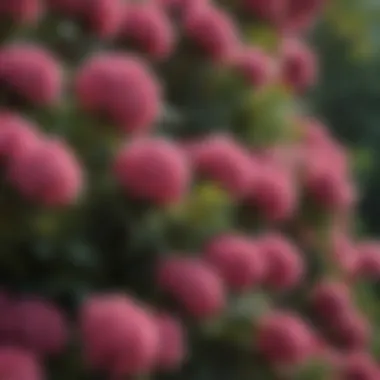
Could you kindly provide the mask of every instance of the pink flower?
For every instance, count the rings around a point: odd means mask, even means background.
[[[225,305],[225,290],[221,279],[213,269],[206,263],[201,260],[192,258],[172,258],[164,260],[158,267],[157,272],[157,279],[159,288],[168,294],[191,315],[197,318],[202,319],[214,316],[221,312]]]
[[[274,61],[264,52],[257,48],[245,48],[238,56],[236,59],[236,69],[250,85],[257,87],[261,87],[267,85],[274,79],[275,75],[275,68]]]
[[[278,165],[268,163],[258,166],[256,176],[252,182],[250,193],[247,196],[247,202],[256,206],[265,219],[271,221],[281,221],[287,219],[292,216],[296,209],[297,205],[297,195],[294,183],[295,183],[289,171]]]
[[[315,83],[317,75],[316,58],[311,50],[299,40],[287,38],[283,42],[282,48],[281,67],[282,75],[284,82],[296,90],[301,92],[303,91]]]
[[[340,231],[334,231],[332,238],[332,256],[333,260],[343,272],[345,274],[351,276],[354,272],[357,260],[357,256],[358,252],[354,242],[347,236],[347,234]]]
[[[216,63],[227,64],[233,61],[240,47],[239,35],[237,29],[229,15],[216,7],[209,6],[207,7],[200,7],[187,15],[184,22],[185,35],[205,56]]]
[[[160,369],[167,370],[177,370],[185,360],[187,352],[185,332],[181,322],[168,314],[159,313],[156,317],[156,321],[159,337],[159,344],[157,364]]]
[[[39,20],[42,10],[41,0],[2,0],[0,3],[0,18],[5,19],[9,18],[13,21],[18,24],[35,24]]]
[[[356,352],[354,353],[350,353],[344,356],[341,363],[338,373],[338,380],[349,380],[353,379],[368,380],[375,380],[379,379],[379,370],[375,361],[368,353],[364,352]]]
[[[20,193],[28,199],[34,202],[41,203],[47,206],[58,206],[70,204],[76,200],[82,190],[83,184],[83,176],[81,168],[71,150],[63,141],[55,140],[44,140],[28,151],[21,155],[16,157],[10,164],[8,176],[11,183],[17,188]]]
[[[20,349],[9,347],[0,347],[0,378],[5,379],[30,380],[41,380],[44,378],[42,369],[40,365],[36,360],[34,356],[27,351]]]
[[[375,279],[376,280],[380,278],[380,242],[374,241],[361,242],[363,243],[358,244],[357,249],[358,253],[356,257],[356,261],[354,267],[353,272],[356,277],[363,278]]]
[[[276,364],[300,364],[306,360],[314,351],[314,337],[312,332],[305,322],[296,315],[288,312],[274,312],[264,316],[259,322],[257,329],[257,334],[255,338],[257,347],[260,353],[269,361]]]
[[[289,241],[284,237],[278,234],[270,233],[261,238],[259,242],[259,251],[266,263],[266,275],[264,281],[268,287],[274,290],[288,290],[298,285],[302,280],[305,274],[305,267],[299,250]]]
[[[124,9],[124,15],[119,33],[119,40],[129,42],[141,51],[147,53],[150,57],[158,59],[163,59],[169,56],[173,51],[175,40],[174,31],[172,27],[171,22],[163,10],[153,4],[145,4],[127,4]]]
[[[280,24],[284,17],[286,13],[287,4],[287,0],[242,0],[245,9],[253,15],[259,18],[267,21],[271,23],[276,25]]]
[[[177,16],[181,19],[185,17],[191,12],[198,9],[202,9],[204,7],[209,5],[209,0],[155,0],[156,3],[172,15]]]
[[[233,289],[239,291],[249,290],[252,286],[259,284],[263,277],[264,273],[264,262],[254,242],[244,236],[229,234],[214,237],[205,247],[205,257],[208,262],[217,269],[219,273],[227,285]]]
[[[202,178],[216,182],[222,188],[228,192],[232,197],[241,198],[249,191],[254,173],[254,168],[248,153],[231,138],[227,136],[215,135],[205,139],[199,144],[197,148],[193,150],[191,155],[194,168],[197,174]]]
[[[39,143],[41,138],[37,126],[30,121],[17,114],[5,111],[1,111],[0,114],[0,157],[7,163],[12,162],[12,160],[25,154]]]
[[[13,306],[13,315],[15,319],[16,331],[15,335],[17,343],[26,348],[39,355],[60,354],[65,347],[68,336],[68,326],[63,314],[58,308],[48,302],[36,299],[23,299],[15,302]]]
[[[115,36],[119,28],[121,19],[123,3],[119,0],[93,0],[89,1],[85,0],[47,0],[47,4],[50,9],[59,14],[77,21],[87,30],[100,38],[109,38]]]
[[[116,159],[114,170],[117,179],[124,190],[134,198],[151,201],[158,204],[168,204],[178,202],[187,192],[190,182],[190,173],[186,158],[180,149],[170,142],[161,138],[149,138],[145,139],[139,139],[128,144],[120,151]]]
[[[326,3],[326,0],[287,0],[287,4],[286,15],[284,22],[284,28],[288,31],[302,31],[310,27],[322,9],[324,4]]]
[[[40,47],[26,44],[14,44],[3,47],[0,51],[0,80],[8,92],[33,105],[42,106],[51,105],[59,100],[62,90],[62,84],[63,76],[61,68],[58,62],[49,52]]]
[[[81,314],[81,330],[84,348],[84,355],[87,363],[93,370],[104,370],[117,376],[134,375],[150,371],[155,364],[159,345],[159,337],[156,325],[152,316],[134,300],[121,295],[100,295],[89,298],[82,307]]]
[[[338,282],[328,281],[324,281],[317,284],[312,293],[311,298],[311,303],[313,311],[323,321],[329,323],[336,318],[351,309],[351,297],[349,289],[346,284]]]
[[[304,158],[304,182],[307,194],[314,202],[328,211],[343,211],[348,209],[356,202],[356,190],[351,179],[345,171],[345,166],[343,162],[338,160],[333,160],[337,156],[332,155],[330,150],[326,149],[311,149]]]
[[[355,351],[362,350],[366,348],[371,338],[371,327],[368,321],[354,309],[352,308],[338,315],[333,319],[329,321],[329,326],[326,326],[328,332],[329,332],[331,339],[338,347],[347,351]]]
[[[145,64],[139,59],[130,55],[112,53],[106,54],[99,53],[84,63],[77,74],[76,81],[76,92],[80,106],[87,112],[106,117],[123,131],[128,132],[146,132],[151,129],[160,111],[160,88],[154,76]]]

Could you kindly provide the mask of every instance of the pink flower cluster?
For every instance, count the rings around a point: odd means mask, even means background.
[[[67,344],[69,332],[68,322],[62,311],[50,302],[36,297],[25,297],[21,298],[2,293],[0,297],[0,308],[1,312],[0,321],[0,375],[5,378],[39,380],[43,378],[43,373],[42,360],[48,357],[55,356],[62,353]]]
[[[153,312],[136,300],[123,295],[116,294],[112,295],[96,295],[87,300],[82,307],[80,315],[80,322],[84,354],[86,363],[91,369],[104,370],[116,377],[128,375],[144,374],[156,369],[174,370],[182,363],[186,355],[186,336],[181,322],[173,316],[161,311]]]
[[[50,127],[34,120],[37,110],[57,113],[57,123],[69,113],[92,124],[111,124],[120,142],[112,152],[110,171],[117,187],[128,200],[143,203],[168,216],[175,206],[186,204],[195,187],[210,184],[228,198],[235,211],[242,209],[261,223],[261,231],[236,231],[231,226],[209,236],[198,245],[198,252],[178,251],[169,245],[154,265],[153,282],[159,300],[168,301],[163,308],[160,302],[143,301],[129,288],[130,295],[112,292],[90,294],[84,300],[77,315],[79,342],[87,369],[104,373],[116,379],[179,370],[192,353],[186,322],[202,327],[215,321],[229,324],[235,300],[260,295],[267,301],[265,311],[249,315],[248,350],[270,364],[279,376],[291,376],[315,359],[328,363],[335,380],[379,380],[379,367],[369,353],[372,334],[371,321],[355,302],[354,289],[357,282],[378,280],[380,276],[380,243],[375,241],[357,241],[351,236],[350,219],[357,196],[349,168],[348,155],[322,122],[303,116],[291,121],[301,136],[291,142],[280,142],[273,146],[258,150],[232,134],[219,132],[181,142],[161,134],[160,124],[167,114],[165,79],[157,74],[168,61],[177,59],[185,46],[196,58],[195,62],[227,73],[251,93],[278,86],[294,96],[304,93],[318,78],[316,56],[302,38],[302,32],[312,25],[323,5],[324,0],[236,0],[233,5],[250,17],[270,24],[278,30],[279,46],[274,53],[246,43],[237,19],[221,5],[207,0],[162,0],[140,1],[100,0],[0,0],[0,21],[10,20],[17,28],[38,26],[51,16],[77,26],[82,36],[100,41],[103,48],[93,51],[74,67],[59,59],[44,44],[12,42],[0,47],[0,95],[11,102],[0,111],[0,159],[6,183],[26,201],[41,207],[71,206],[92,183],[70,141],[43,131]],[[43,378],[42,361],[67,349],[71,329],[63,312],[49,302],[38,298],[23,298],[4,295],[0,298],[0,380],[39,380]],[[311,255],[323,269],[323,274],[309,282]],[[288,298],[295,294],[305,303],[303,309],[287,308]],[[318,215],[332,221],[328,227],[313,224]],[[314,211],[312,223],[304,213],[305,209]]]
[[[34,123],[17,114],[2,110],[0,114],[0,147],[2,164],[5,170],[6,179],[13,188],[28,200],[34,203],[47,206],[64,206],[74,202],[80,193],[83,185],[82,170],[75,156],[68,145],[63,141],[43,135]]]

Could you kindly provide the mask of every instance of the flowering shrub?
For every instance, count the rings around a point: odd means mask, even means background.
[[[295,104],[318,79],[318,61],[304,35],[323,12],[324,0],[145,0],[1,0],[0,5],[1,32],[0,59],[0,156],[1,167],[0,262],[0,378],[5,380],[80,379],[159,379],[378,380],[379,328],[371,299],[371,285],[380,278],[380,242],[357,239],[353,224],[357,192],[348,154],[325,126]],[[272,38],[267,44],[257,37],[257,30],[265,30]]]

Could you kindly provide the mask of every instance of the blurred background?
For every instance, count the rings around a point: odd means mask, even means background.
[[[361,200],[359,209],[358,228],[361,234],[380,236],[380,221],[378,216],[380,211],[380,93],[380,1],[372,0],[334,0],[328,6],[324,18],[313,32],[311,39],[317,51],[320,61],[320,79],[310,95],[310,104],[314,108],[314,112],[326,121],[337,138],[349,148],[353,155],[358,179],[358,183],[361,188]]]

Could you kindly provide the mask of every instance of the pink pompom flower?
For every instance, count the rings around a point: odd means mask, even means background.
[[[81,167],[70,148],[64,142],[59,140],[45,139],[29,150],[13,159],[9,166],[8,175],[9,180],[14,187],[25,197],[32,202],[40,203],[47,206],[61,206],[71,204],[77,199],[83,188],[83,175]]]
[[[275,364],[284,365],[294,365],[301,364],[313,354],[315,341],[313,332],[307,324],[298,316],[289,312],[276,311],[264,316],[258,323],[257,332],[255,339],[255,343],[259,352],[271,362]]]
[[[274,290],[288,290],[298,285],[302,280],[305,274],[305,265],[298,248],[282,235],[274,233],[269,233],[259,239],[259,248],[262,256],[266,263],[266,275],[264,279],[265,285]]]
[[[201,7],[189,13],[184,22],[184,28],[186,37],[208,58],[214,62],[220,64],[232,64],[240,47],[240,41],[237,29],[233,21],[228,14],[215,7],[209,6],[207,7]]]
[[[159,345],[159,333],[152,315],[136,301],[123,295],[104,294],[90,297],[82,306],[80,316],[80,322],[85,360],[88,366],[95,370],[104,370],[116,377],[146,373],[153,369],[156,363]]]
[[[25,24],[32,25],[36,24],[40,17],[42,12],[42,4],[41,0],[2,0],[0,3],[0,19],[4,20],[5,19],[12,20],[16,24]]]
[[[186,334],[184,328],[179,320],[166,313],[158,313],[155,319],[157,325],[159,337],[159,344],[157,364],[158,368],[168,371],[172,371],[178,369],[182,364],[186,358],[187,352]]]
[[[209,264],[199,259],[189,258],[169,258],[160,263],[157,269],[157,282],[161,290],[169,295],[191,315],[199,319],[203,319],[213,317],[222,311],[225,305],[225,290],[222,280]]]
[[[175,42],[175,36],[171,21],[163,10],[159,7],[152,4],[143,4],[126,4],[124,10],[124,14],[118,36],[118,40],[130,43],[139,50],[146,53],[152,58],[157,59],[163,59],[169,56],[173,50]]]
[[[15,320],[15,337],[18,344],[41,356],[59,354],[65,347],[68,337],[68,326],[62,311],[49,302],[38,299],[21,299],[14,302],[13,307],[13,316]]]
[[[114,123],[124,132],[146,132],[150,130],[159,115],[161,102],[160,87],[154,76],[145,63],[138,58],[129,55],[112,53],[99,53],[85,62],[78,72],[76,78],[76,94],[81,108],[88,112],[97,116],[102,116]]]
[[[43,380],[44,376],[43,371],[40,364],[34,356],[29,352],[18,348],[10,347],[0,347],[0,378],[6,379],[29,380]]]
[[[164,205],[178,202],[187,192],[190,182],[190,171],[186,158],[181,150],[169,141],[161,138],[147,138],[145,139],[138,139],[126,145],[119,153],[115,162],[114,170],[117,180],[125,191],[134,198],[145,200]]]
[[[263,278],[265,267],[265,259],[261,257],[260,252],[253,241],[243,236],[234,234],[218,235],[206,244],[205,251],[205,257],[208,262],[217,269],[219,273],[227,285],[232,289],[239,291],[247,290],[260,283]]]
[[[38,46],[23,44],[13,44],[3,47],[0,51],[0,81],[9,93],[16,96],[29,104],[37,106],[46,106],[54,104],[59,101],[62,90],[63,75],[61,67],[57,60],[49,52]]]

